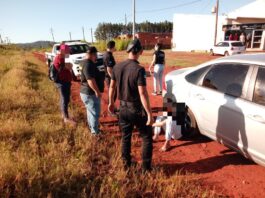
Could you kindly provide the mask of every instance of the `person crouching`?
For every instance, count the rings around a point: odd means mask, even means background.
[[[166,101],[168,102],[164,103],[164,107],[163,116],[159,116],[156,118],[156,122],[152,125],[154,128],[154,133],[153,140],[155,141],[158,137],[163,128],[163,130],[165,133],[165,142],[163,146],[161,147],[160,151],[165,151],[163,152],[170,150],[171,146],[170,143],[171,139],[180,139],[182,136],[181,129],[181,125],[178,125],[177,121],[176,120],[177,116],[176,107],[172,102]]]

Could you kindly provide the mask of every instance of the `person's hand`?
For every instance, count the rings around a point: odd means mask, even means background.
[[[151,113],[147,115],[147,121],[146,126],[152,126],[154,122],[153,119],[152,114]]]
[[[71,70],[72,70],[73,65],[71,64],[73,63],[65,63],[65,65],[66,69]]]
[[[152,68],[150,66],[149,69],[150,74],[152,74]]]
[[[102,93],[100,92],[96,92],[95,94],[97,98],[101,98],[102,97]]]
[[[109,103],[108,107],[108,111],[112,114],[114,114],[115,105],[113,103]]]

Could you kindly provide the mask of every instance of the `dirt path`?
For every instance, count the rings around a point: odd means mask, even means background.
[[[260,198],[265,196],[265,168],[254,163],[233,151],[203,136],[200,136],[191,140],[182,140],[172,141],[173,148],[168,153],[161,153],[158,149],[162,146],[165,136],[161,135],[158,141],[154,143],[153,159],[155,166],[164,167],[168,174],[172,174],[177,171],[187,171],[193,173],[202,181],[205,186],[210,187],[221,193],[230,197],[256,197]],[[111,134],[118,134],[117,120],[113,117],[109,117],[107,111],[107,89],[106,89],[102,99],[102,116],[100,120],[104,130]],[[153,111],[156,114],[158,110],[162,107],[162,96],[150,96],[150,98]],[[133,135],[135,140],[134,144],[133,154],[136,160],[140,161],[141,152],[140,141],[137,135]],[[72,88],[73,98],[72,98],[75,103],[82,105],[79,95],[79,83],[74,82]],[[151,94],[152,88],[152,78],[148,77],[147,81],[148,85],[149,94]],[[192,54],[190,58],[193,59],[200,59],[200,55],[196,57],[196,54]],[[204,56],[200,60],[205,61],[213,58]],[[167,68],[166,73],[177,68]],[[36,54],[36,56],[43,60],[43,56]],[[170,53],[171,58],[175,57],[174,53]],[[175,53],[177,57],[179,54]],[[186,53],[185,56],[189,58]]]

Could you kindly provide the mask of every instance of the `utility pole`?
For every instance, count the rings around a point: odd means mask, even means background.
[[[71,42],[72,39],[71,32],[69,32],[69,36]]]
[[[55,43],[54,34],[53,28],[50,28],[50,32],[52,36],[53,40],[53,43],[54,41]]]
[[[92,42],[91,43],[93,44],[93,29],[91,27],[91,40]]]
[[[0,33],[0,44],[4,43],[3,42],[1,35]]]
[[[133,0],[133,30],[132,28],[133,39],[135,39],[135,16],[136,8],[136,4],[135,0]]]
[[[83,38],[84,42],[86,39],[85,38],[85,34],[84,27],[82,27]]]
[[[127,25],[127,15],[125,13],[125,28]]]
[[[219,0],[217,0],[216,3],[215,12],[216,16],[215,27],[215,32],[214,43],[214,47],[216,45],[217,41],[217,37],[218,25],[218,21],[219,7]]]

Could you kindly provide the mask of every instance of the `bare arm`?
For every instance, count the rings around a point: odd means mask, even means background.
[[[149,67],[149,70],[151,74],[151,69],[154,65],[155,63],[156,55],[153,55],[153,58],[151,63]]]
[[[156,122],[151,126],[156,127],[161,127],[165,125],[166,124],[166,120],[162,120],[164,121]]]
[[[110,77],[112,74],[112,72],[113,68],[109,67],[107,67],[107,72]]]
[[[148,121],[147,121],[146,125],[152,125],[153,121],[152,114],[150,106],[149,97],[147,91],[146,86],[138,86],[138,89],[141,101],[144,108],[146,112],[148,117]]]
[[[116,81],[112,80],[111,81],[109,89],[109,105],[108,109],[109,107],[109,112],[112,113],[114,112],[114,91],[116,87]]]
[[[101,97],[101,94],[96,83],[94,78],[92,79],[87,80],[89,86],[95,93],[97,97]]]

